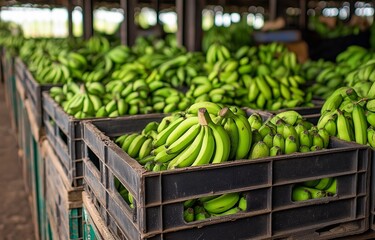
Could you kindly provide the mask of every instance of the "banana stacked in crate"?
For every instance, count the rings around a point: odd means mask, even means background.
[[[208,164],[222,163],[230,160],[247,159],[254,159],[298,152],[306,152],[320,150],[329,146],[329,133],[324,129],[318,129],[304,119],[296,111],[288,111],[279,114],[264,122],[259,114],[253,113],[248,118],[244,111],[236,107],[224,107],[211,102],[199,102],[189,107],[186,112],[182,112],[165,117],[159,122],[151,122],[139,133],[128,133],[118,137],[115,141],[130,157],[134,158],[149,171],[156,171]]]

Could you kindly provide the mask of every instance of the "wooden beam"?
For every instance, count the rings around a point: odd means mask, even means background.
[[[120,6],[123,10],[124,14],[124,20],[121,25],[120,28],[120,33],[121,43],[125,45],[132,46],[135,42],[135,41],[137,34],[137,30],[134,19],[134,15],[135,11],[134,10],[136,6],[136,0],[120,0]]]
[[[185,46],[188,51],[198,51],[201,49],[202,33],[202,11],[205,5],[206,0],[190,0],[192,1],[184,0],[176,0],[176,6],[178,22],[178,28],[177,37],[179,45]]]
[[[93,36],[93,0],[84,0],[83,3],[83,27],[84,39],[88,40],[89,38]]]

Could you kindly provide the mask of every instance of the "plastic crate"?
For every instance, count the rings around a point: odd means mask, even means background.
[[[220,164],[186,168],[159,172],[148,172],[110,139],[129,132],[140,131],[148,122],[158,120],[150,116],[139,117],[135,116],[122,119],[104,120],[84,123],[85,159],[84,172],[85,188],[92,198],[98,211],[112,232],[120,239],[248,239],[275,239],[297,236],[303,232],[303,236],[318,239],[331,238],[361,233],[368,229],[369,205],[369,180],[370,174],[369,149],[364,146],[331,138],[330,149],[314,152],[293,154],[254,160],[240,160]],[[230,192],[246,192],[250,211],[197,222],[186,223],[183,219],[183,202],[189,199]],[[301,202],[291,202],[291,190],[296,183],[325,177],[336,177],[338,182],[338,194],[332,197]],[[133,211],[117,192],[113,180],[115,176],[133,196],[137,207]],[[342,231],[335,231],[337,226]]]
[[[61,164],[57,157],[52,150],[48,141],[43,141],[43,157],[45,164],[45,190],[47,214],[50,222],[53,234],[53,239],[72,239],[77,240],[82,238],[82,189],[74,189],[68,184],[68,180],[63,173]]]
[[[21,82],[24,87],[25,85],[25,75],[26,67],[23,61],[18,57],[16,57],[14,61],[14,67],[15,77],[19,79]]]
[[[82,192],[83,208],[83,239],[86,240],[110,240],[114,239],[113,235],[110,232],[101,218],[100,214],[98,212],[92,202],[92,201],[89,196],[86,192]]]
[[[55,86],[61,86],[61,84],[41,84],[36,81],[29,70],[26,67],[25,72],[25,84],[27,93],[27,97],[30,99],[31,107],[33,110],[36,122],[39,128],[43,126],[43,107],[42,100],[43,102],[42,92],[47,91],[51,88]]]
[[[63,166],[64,171],[70,182],[71,186],[76,187],[82,186],[83,182],[82,176],[83,174],[82,164],[83,150],[83,143],[81,131],[81,119],[77,119],[69,115],[49,96],[48,92],[43,92],[43,107],[44,111],[43,116],[46,135]]]

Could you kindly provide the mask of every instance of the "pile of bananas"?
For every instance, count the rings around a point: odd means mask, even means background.
[[[359,26],[352,26],[343,22],[341,19],[337,18],[337,24],[333,28],[328,26],[326,23],[320,21],[319,17],[317,16],[310,16],[309,19],[309,28],[316,31],[322,38],[336,38],[346,36],[351,34],[355,35],[359,34],[360,30]]]
[[[278,110],[282,108],[292,108],[298,106],[314,106],[311,102],[312,98],[312,93],[307,94],[300,89],[300,85],[305,83],[305,79],[299,75],[300,69],[295,54],[288,51],[283,45],[274,43],[267,45],[262,45],[258,47],[252,47],[246,46],[242,47],[232,56],[228,49],[224,45],[214,44],[208,49],[206,57],[206,68],[209,73],[193,79],[186,96],[194,98],[194,102],[207,101],[230,105],[245,106],[256,109]]]
[[[369,60],[355,70],[346,75],[345,82],[347,86],[353,87],[357,92],[360,97],[373,98],[375,98],[375,61],[373,60]]]
[[[304,182],[304,183],[295,186],[292,191],[292,201],[305,201],[311,199],[315,199],[327,197],[335,195],[337,191],[337,179],[335,178],[323,178],[321,179],[313,180]]]
[[[104,93],[104,86],[99,83],[91,83],[79,85],[73,82],[66,84],[62,87],[54,87],[50,89],[50,94],[53,99],[63,107],[64,111],[76,118],[85,118],[98,116],[103,105],[101,98],[97,97]]]
[[[373,147],[375,146],[375,138],[374,134],[375,120],[375,99],[360,98],[355,90],[349,87],[341,87],[334,92],[326,101],[321,110],[321,116],[317,124],[318,128],[322,128],[326,129],[330,136],[336,136],[341,139],[347,141],[354,141],[360,144],[368,144]]]
[[[239,193],[228,193],[217,196],[202,197],[197,199],[188,200],[184,202],[184,210],[183,214],[185,222],[190,222],[203,220],[208,218],[215,217],[230,215],[235,214],[241,211],[247,211],[247,203],[246,196]]]
[[[160,123],[151,122],[139,133],[131,133],[120,136],[115,141],[130,157],[134,158],[149,171],[156,171],[202,165],[210,163],[214,164],[232,160],[245,159],[254,159],[298,152],[306,152],[320,150],[329,146],[329,133],[324,129],[318,129],[304,119],[295,111],[283,112],[264,122],[258,113],[251,114],[248,118],[244,111],[236,107],[227,108],[211,102],[200,102],[192,105],[186,111],[165,117]]]
[[[306,79],[316,81],[310,89],[314,94],[314,96],[319,96],[326,100],[337,88],[344,86],[351,86],[357,91],[360,96],[364,97],[368,97],[368,93],[375,78],[375,72],[371,74],[374,68],[374,63],[372,60],[375,53],[359,46],[350,46],[336,57],[336,63],[326,62],[322,60],[315,62],[310,61],[304,64],[302,68],[305,74]]]

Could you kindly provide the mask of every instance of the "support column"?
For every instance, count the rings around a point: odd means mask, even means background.
[[[276,19],[277,15],[277,0],[269,0],[269,5],[270,17],[269,21],[270,20],[272,21]]]
[[[72,3],[72,0],[68,0],[67,6],[68,20],[68,35],[69,37],[73,37],[74,36],[73,31],[73,23],[72,14],[74,7]]]
[[[123,10],[124,14],[124,20],[121,25],[120,28],[120,33],[121,43],[125,45],[132,46],[135,42],[136,37],[137,33],[137,30],[134,19],[134,15],[135,11],[134,10],[136,6],[136,0],[120,0],[120,5]]]
[[[299,3],[301,11],[299,19],[299,25],[301,29],[306,29],[307,27],[307,1],[305,0],[300,0]]]
[[[87,40],[91,37],[93,36],[93,0],[84,0],[83,3],[83,36],[85,40]]]
[[[203,36],[202,29],[202,11],[205,5],[206,0],[176,0],[176,6],[178,22],[178,26],[177,39],[179,44],[186,47],[187,51],[199,51],[201,48],[202,34]]]

